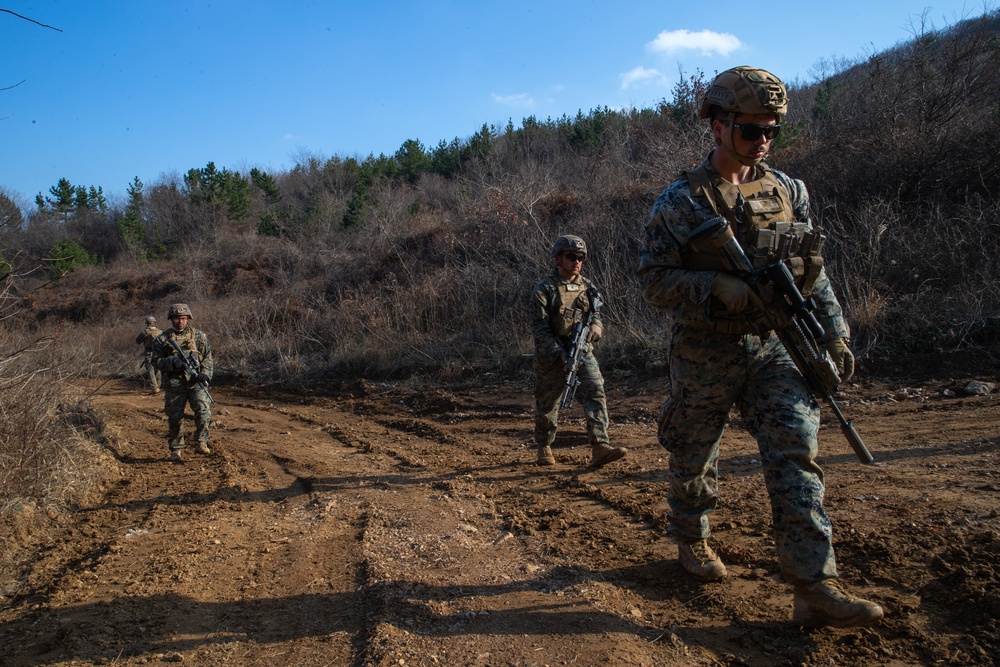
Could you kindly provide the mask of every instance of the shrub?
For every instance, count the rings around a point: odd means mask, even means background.
[[[89,253],[76,242],[64,237],[55,244],[49,254],[48,273],[55,277],[68,273],[85,266],[96,265],[100,263],[97,257]]]

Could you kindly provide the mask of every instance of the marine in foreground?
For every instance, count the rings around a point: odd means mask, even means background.
[[[171,461],[181,464],[186,444],[182,426],[185,406],[190,404],[195,423],[195,451],[202,454],[212,453],[208,446],[212,399],[208,389],[214,370],[214,359],[207,335],[202,331],[190,325],[193,315],[187,304],[179,303],[170,305],[167,316],[173,326],[164,331],[156,338],[153,348],[153,365],[163,373],[164,406],[168,421],[168,432],[167,437]]]
[[[872,623],[884,617],[880,605],[851,595],[839,580],[832,540],[832,527],[823,506],[823,472],[816,462],[820,408],[797,367],[755,303],[750,285],[732,270],[717,243],[705,242],[694,232],[716,218],[723,218],[753,262],[786,261],[802,294],[817,304],[815,315],[823,334],[818,339],[843,382],[853,374],[855,360],[849,348],[849,329],[814,243],[805,238],[815,238],[805,185],[763,162],[787,112],[787,88],[774,74],[751,67],[737,67],[718,74],[706,94],[699,115],[709,123],[716,146],[699,167],[683,173],[660,194],[644,227],[637,273],[647,303],[663,311],[669,321],[670,394],[661,409],[657,440],[670,452],[668,502],[670,507],[669,530],[678,543],[679,563],[693,576],[709,582],[727,577],[727,569],[710,545],[710,515],[718,504],[718,449],[731,407],[736,406],[760,449],[780,569],[794,591],[793,623],[805,626],[855,627]]]

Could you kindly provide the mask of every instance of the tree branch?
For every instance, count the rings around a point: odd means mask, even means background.
[[[0,12],[7,13],[40,26],[42,27],[51,29],[59,32],[63,32],[62,30],[27,17],[21,15],[16,13],[11,10],[5,9],[0,8]]]

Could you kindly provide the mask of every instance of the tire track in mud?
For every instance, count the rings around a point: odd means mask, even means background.
[[[374,419],[377,423],[413,437],[408,456],[432,457],[445,461],[451,470],[449,486],[462,488],[462,475],[470,475],[476,486],[484,486],[488,496],[492,487],[504,488],[513,487],[543,489],[553,504],[583,510],[585,514],[604,514],[602,521],[616,525],[624,522],[641,526],[644,531],[660,523],[650,505],[652,495],[648,488],[663,481],[659,478],[645,486],[640,483],[621,484],[622,474],[613,466],[598,472],[583,466],[576,468],[561,465],[555,472],[534,466],[534,450],[529,448],[512,449],[508,428],[501,431],[477,423],[494,419],[508,421],[513,413],[509,410],[465,408],[459,424],[449,413],[439,417],[440,423],[414,417],[388,419],[381,417]],[[579,447],[580,461],[584,464],[590,451],[587,447]],[[530,438],[531,432],[527,425],[519,434]],[[480,444],[476,449],[466,445],[473,438]],[[482,434],[470,439],[469,432]],[[554,488],[548,480],[555,480]]]
[[[506,421],[506,414],[494,417],[487,411],[465,410],[460,422],[448,414],[420,418],[363,407],[349,431],[337,431],[336,440],[358,442],[344,433],[366,433],[365,458],[385,456],[396,462],[397,474],[384,474],[370,486],[379,494],[364,521],[362,579],[372,623],[363,641],[365,662],[383,664],[451,650],[472,659],[471,646],[476,643],[478,660],[486,637],[505,634],[509,618],[517,618],[517,627],[535,615],[510,611],[557,604],[577,611],[552,615],[548,628],[569,654],[575,635],[564,631],[575,615],[597,621],[601,627],[619,629],[603,646],[609,655],[665,633],[652,634],[662,619],[669,628],[678,618],[707,627],[760,605],[765,619],[774,617],[774,605],[746,600],[781,598],[777,585],[762,576],[759,584],[738,582],[741,593],[733,605],[721,591],[706,592],[703,586],[691,583],[655,544],[664,540],[650,530],[663,500],[651,490],[663,481],[662,471],[631,463],[599,471],[585,469],[587,448],[571,433],[579,427],[569,419],[564,451],[572,463],[550,473],[532,466],[532,450],[511,448],[510,427],[498,432],[489,420]],[[684,654],[684,664],[712,661],[695,648],[710,640],[710,633],[677,629],[659,649],[676,656]],[[497,540],[514,548],[511,552],[484,562],[482,554],[495,552]],[[661,458],[658,448],[632,447],[636,456]],[[419,509],[437,505],[445,506],[427,517]],[[466,446],[470,432],[478,432],[476,448]],[[482,505],[472,521],[469,505],[473,500]],[[650,664],[665,664],[662,654]],[[460,568],[477,570],[472,578]],[[459,630],[469,641],[454,638]],[[592,631],[592,622],[581,625]]]
[[[361,651],[363,597],[358,596],[357,547],[359,540],[356,513],[348,500],[325,500],[314,494],[301,468],[315,469],[310,450],[305,457],[276,454],[289,427],[268,434],[251,408],[225,407],[219,411],[234,427],[217,429],[213,437],[213,456],[190,456],[183,466],[166,463],[162,419],[131,420],[142,442],[123,440],[115,445],[124,480],[101,504],[87,510],[96,531],[116,539],[103,545],[97,557],[78,561],[69,572],[51,582],[52,595],[33,611],[28,607],[21,621],[5,618],[1,636],[16,636],[27,628],[40,640],[26,645],[25,655],[5,655],[4,665],[61,664],[66,658],[141,664],[150,659],[180,659],[197,664],[255,664],[269,655],[283,655],[290,664],[353,664]],[[115,407],[115,419],[133,411],[129,398]],[[152,448],[159,456],[139,455]],[[140,629],[130,637],[128,627]],[[257,437],[246,443],[248,432]]]
[[[547,601],[555,595],[585,616],[596,615],[614,623],[627,637],[646,630],[635,626],[634,619],[621,619],[595,606],[597,600],[609,596],[612,589],[602,583],[603,592],[595,597],[551,583],[546,571],[557,567],[561,577],[574,570],[511,533],[498,495],[482,488],[508,485],[507,476],[519,483],[535,477],[537,470],[509,460],[512,451],[508,442],[468,445],[468,436],[463,433],[471,418],[464,412],[460,425],[451,424],[381,411],[366,403],[351,411],[356,419],[348,425],[323,425],[323,430],[337,443],[353,448],[367,457],[387,457],[400,471],[372,485],[372,508],[363,521],[364,580],[372,623],[364,654],[366,663],[383,664],[430,655],[446,662],[457,655],[482,656],[491,634],[503,636],[513,633],[479,617],[491,616],[502,625],[510,626],[509,618],[516,618],[518,626],[533,614],[517,611],[523,598]],[[494,611],[475,603],[481,596],[500,602]],[[567,652],[573,648],[575,633],[568,633],[560,639]],[[493,632],[473,632],[472,625],[490,627]],[[611,521],[620,521],[620,513],[610,509]],[[586,501],[604,510],[607,503]],[[632,595],[617,589],[613,596]],[[548,629],[560,635],[550,620]]]
[[[448,413],[435,419],[376,415],[366,406],[365,415],[388,429],[387,438],[408,436],[406,461],[444,460],[446,467],[433,466],[439,477],[430,487],[443,492],[435,498],[464,502],[474,498],[488,508],[489,521],[473,524],[474,535],[489,530],[489,540],[483,539],[480,548],[488,552],[500,542],[513,545],[515,552],[498,574],[495,567],[504,560],[496,555],[489,564],[478,563],[482,579],[508,581],[499,594],[496,586],[481,581],[458,588],[469,591],[463,596],[447,587],[430,587],[410,568],[394,576],[384,562],[388,543],[406,542],[399,534],[387,539],[392,525],[369,523],[365,539],[369,544],[369,584],[381,592],[380,629],[374,633],[374,644],[387,647],[378,657],[406,660],[413,657],[414,633],[395,638],[402,618],[412,627],[417,617],[426,620],[412,629],[428,652],[449,643],[427,639],[448,636],[448,628],[476,624],[502,635],[504,630],[478,617],[493,615],[503,619],[505,611],[527,597],[559,600],[559,606],[578,607],[580,615],[601,618],[602,627],[617,628],[624,639],[605,642],[616,650],[655,639],[652,621],[658,613],[643,601],[642,592],[636,592],[636,573],[606,567],[607,561],[645,562],[663,559],[649,556],[649,534],[653,512],[639,499],[642,494],[612,493],[603,490],[604,472],[564,466],[559,472],[549,472],[533,466],[533,450],[512,449],[509,435],[513,431],[530,438],[530,429],[498,429],[486,423],[492,418],[509,422],[511,412],[463,408],[460,418]],[[571,646],[573,634],[565,632],[563,620],[548,629]],[[643,550],[620,549],[623,526],[630,534],[626,542],[640,542]],[[399,530],[412,536],[422,524],[418,517]],[[476,592],[494,600],[488,608],[475,607]],[[438,531],[446,525],[441,512],[430,521]],[[684,642],[675,635],[667,651],[676,652]],[[397,509],[393,516],[420,514],[409,507]],[[459,562],[477,562],[474,554],[463,553]],[[646,579],[659,580],[658,575],[641,566]],[[443,617],[439,611],[446,598],[450,614]],[[477,446],[469,448],[470,433],[476,434]],[[415,601],[413,587],[425,592]],[[435,552],[434,564],[444,559],[440,552]],[[394,562],[406,553],[388,557]],[[581,560],[580,553],[596,556]],[[569,534],[582,531],[582,539]],[[433,506],[434,497],[424,501]],[[655,664],[667,664],[660,657]],[[528,453],[528,461],[518,461]]]
[[[608,628],[619,622],[630,638],[665,627],[644,641],[661,643],[652,664],[712,664],[716,660],[697,648],[709,645],[725,649],[732,660],[785,645],[804,656],[809,653],[798,630],[784,622],[791,599],[790,592],[761,563],[774,567],[775,555],[755,556],[760,549],[767,551],[766,521],[721,521],[716,533],[735,531],[724,554],[732,558],[734,577],[720,584],[706,585],[690,580],[673,561],[672,541],[664,537],[664,453],[651,440],[652,424],[634,424],[629,438],[630,458],[621,465],[600,471],[564,464],[557,470],[543,470],[532,466],[532,449],[511,450],[509,428],[502,431],[478,423],[467,408],[460,419],[461,432],[453,435],[450,430],[458,420],[447,414],[434,419],[437,429],[412,419],[376,420],[403,432],[431,434],[427,443],[415,437],[411,447],[422,456],[429,450],[449,447],[451,474],[437,485],[457,497],[467,492],[490,500],[513,537],[522,544],[521,558],[535,561],[536,582],[506,592],[506,597],[523,597],[528,590],[571,598],[591,610],[609,611],[615,619],[603,618]],[[727,482],[733,495],[750,497],[766,519],[768,510],[753,456],[735,456]],[[711,628],[739,617],[762,628],[732,635]],[[392,608],[405,609],[413,600],[384,586],[386,614],[392,619]],[[415,639],[407,634],[404,639],[381,638],[381,642],[406,655],[402,645],[412,646]],[[434,614],[423,613],[428,622],[417,629],[425,637],[443,633],[434,627]],[[482,434],[479,448],[459,447],[469,433]],[[464,619],[495,611],[464,608]],[[571,451],[570,462],[585,463],[587,455]],[[618,648],[635,644],[630,639],[608,642]],[[579,436],[562,439],[580,444]],[[529,429],[513,431],[530,437]],[[572,420],[566,430],[574,431]]]
[[[949,415],[945,404],[888,406],[900,419],[913,414],[919,429],[911,440],[906,425],[877,420],[879,406],[852,409],[870,445],[879,445],[884,466],[866,469],[854,463],[834,427],[824,423],[821,458],[828,475],[829,509],[843,525],[837,547],[850,581],[875,590],[893,613],[882,628],[804,633],[788,624],[791,591],[779,578],[769,534],[769,512],[754,443],[736,425],[728,431],[719,473],[724,495],[712,522],[717,545],[733,576],[715,585],[693,581],[676,565],[673,541],[664,535],[666,454],[654,441],[654,398],[630,401],[611,424],[612,441],[630,449],[627,459],[595,471],[586,467],[589,452],[578,413],[566,415],[556,445],[559,466],[547,470],[533,466],[532,421],[525,395],[501,387],[461,395],[362,384],[342,396],[257,400],[219,390],[213,454],[177,467],[165,462],[164,422],[150,402],[121,392],[106,399],[131,440],[111,444],[124,475],[102,502],[78,515],[76,551],[66,545],[46,561],[74,564],[62,574],[38,571],[35,580],[52,582],[45,597],[21,601],[17,609],[0,610],[0,644],[23,643],[7,660],[12,665],[138,664],[178,658],[189,664],[355,665],[598,664],[674,665],[869,664],[880,661],[927,665],[965,645],[957,631],[931,644],[946,618],[973,618],[975,612],[949,615],[949,590],[961,591],[971,610],[981,610],[991,567],[991,500],[998,440],[979,425]],[[920,486],[930,473],[943,487]],[[995,399],[976,415],[998,411]],[[990,639],[980,635],[973,646],[990,647]]]

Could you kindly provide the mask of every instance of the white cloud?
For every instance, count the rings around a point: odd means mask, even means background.
[[[687,30],[675,30],[660,32],[655,39],[646,45],[647,50],[656,53],[671,54],[681,51],[696,50],[705,55],[716,53],[725,56],[742,47],[742,42],[732,34],[726,33],[719,33],[708,30],[694,32]]]
[[[621,80],[621,89],[624,90],[638,85],[651,84],[663,84],[667,83],[667,78],[658,70],[638,66],[627,72],[619,75]]]
[[[521,108],[526,108],[534,106],[535,101],[528,93],[521,93],[510,95],[499,95],[491,93],[493,101],[502,105]]]

